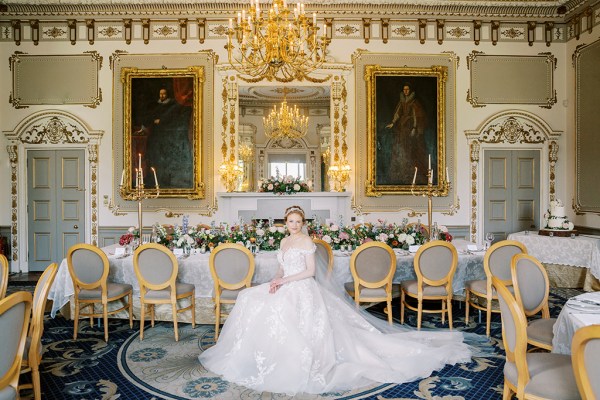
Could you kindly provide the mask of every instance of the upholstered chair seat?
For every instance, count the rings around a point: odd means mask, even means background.
[[[114,297],[122,297],[128,294],[128,293],[132,288],[132,286],[128,284],[117,283],[113,283],[107,282],[106,289],[107,287],[107,297],[111,298]],[[96,288],[94,289],[82,289],[79,293],[79,298],[87,300],[100,300],[102,297],[102,288]]]
[[[147,290],[145,295],[146,299],[169,299],[171,294],[171,289],[163,289],[161,290]],[[180,296],[180,295],[194,291],[195,287],[193,284],[184,283],[176,282],[175,287],[175,292],[176,296]]]

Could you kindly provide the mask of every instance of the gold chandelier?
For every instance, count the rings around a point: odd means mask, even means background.
[[[318,31],[316,13],[312,13],[312,21],[306,15],[303,4],[298,2],[292,10],[288,8],[286,0],[274,0],[270,9],[266,12],[260,9],[260,0],[251,0],[249,11],[243,10],[237,14],[237,22],[234,27],[234,20],[229,18],[228,40],[227,49],[229,62],[235,70],[241,74],[240,78],[248,82],[258,82],[264,79],[271,81],[288,82],[305,79],[315,82],[325,81],[307,76],[313,71],[321,67],[325,60],[326,50],[331,39],[326,38],[324,25],[320,37]]]
[[[308,130],[308,118],[302,114],[296,105],[288,108],[286,96],[287,91],[284,87],[284,99],[278,111],[275,104],[268,117],[263,117],[263,122],[265,135],[270,138],[278,138],[282,137],[299,138],[305,136]]]

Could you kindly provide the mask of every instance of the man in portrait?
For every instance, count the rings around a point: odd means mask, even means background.
[[[182,104],[170,95],[169,90],[165,87],[161,87],[158,92],[158,99],[149,106],[141,129],[146,131],[148,135],[146,154],[143,155],[146,167],[146,175],[151,172],[149,167],[155,167],[157,171],[158,181],[161,188],[188,188],[193,186],[193,165],[191,133],[191,126],[190,128],[192,108],[186,104]],[[152,178],[146,176],[145,182],[153,182]]]

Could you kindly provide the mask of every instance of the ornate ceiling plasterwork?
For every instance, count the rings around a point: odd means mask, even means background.
[[[440,0],[419,1],[411,0],[329,0],[324,4],[316,1],[306,3],[307,9],[313,10],[326,17],[341,15],[365,15],[434,17],[438,16],[480,18],[497,18],[502,20],[518,18],[550,18],[559,23],[573,11],[587,3],[583,0],[538,1],[534,0],[507,1],[499,0],[495,1],[465,0],[452,1]],[[183,14],[198,17],[228,15],[244,6],[248,6],[248,2],[240,1],[228,2],[207,0],[200,2],[188,0],[163,0],[159,1],[125,0],[84,1],[68,0],[0,0],[0,16],[12,16],[41,15],[45,16],[80,15],[93,15],[97,17],[119,17],[141,15],[180,18]]]

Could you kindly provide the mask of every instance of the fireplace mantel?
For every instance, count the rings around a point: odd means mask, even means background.
[[[239,221],[240,217],[247,221],[254,219],[265,219],[269,218],[278,219],[282,218],[287,207],[294,205],[300,206],[305,210],[306,218],[312,219],[316,215],[322,222],[326,219],[332,219],[337,222],[342,218],[345,223],[349,223],[351,192],[302,192],[289,195],[278,195],[271,193],[249,192],[217,192],[220,220],[232,223]]]

